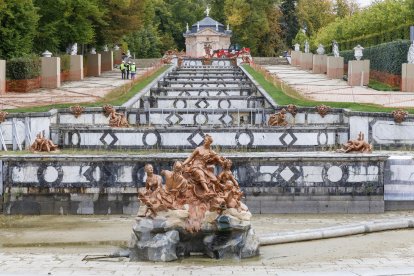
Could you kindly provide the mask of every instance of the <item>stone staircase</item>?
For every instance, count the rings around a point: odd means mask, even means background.
[[[78,119],[74,119],[69,110],[59,110],[57,123],[52,125],[51,130],[56,142],[66,148],[145,149],[149,148],[166,149],[190,149],[201,144],[206,133],[212,135],[216,146],[235,149],[262,149],[282,151],[316,150],[336,146],[347,141],[349,129],[342,110],[334,110],[323,118],[313,108],[299,108],[296,115],[287,114],[288,127],[274,127],[266,125],[270,115],[280,110],[267,94],[253,83],[242,67],[232,66],[228,63],[222,66],[204,66],[189,60],[182,67],[178,67],[169,73],[128,109],[118,110],[125,113],[132,128],[111,128],[107,125],[108,119],[103,114],[101,108],[89,109]]]

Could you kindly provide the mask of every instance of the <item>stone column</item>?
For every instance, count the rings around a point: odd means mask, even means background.
[[[300,61],[301,51],[291,51],[291,65],[294,66],[300,66]]]
[[[101,68],[102,72],[107,71],[112,71],[114,66],[114,62],[113,53],[112,51],[101,52]]]
[[[87,59],[87,76],[95,76],[97,77],[101,75],[101,54],[88,54]]]
[[[0,60],[0,94],[5,94],[6,92],[6,61],[4,60]]]
[[[69,80],[72,81],[76,81],[83,80],[84,76],[83,67],[83,55],[71,55],[70,58],[70,65]]]
[[[41,87],[44,88],[57,88],[61,86],[60,71],[60,58],[58,57],[42,57],[41,60]]]
[[[314,55],[313,58],[313,65],[312,72],[318,74],[323,74],[327,73],[327,56],[325,55]]]
[[[402,65],[402,72],[401,91],[404,92],[414,92],[414,64],[405,63],[403,64]]]
[[[122,52],[119,48],[119,50],[114,50],[114,64],[118,65],[122,63]]]
[[[336,57],[331,56],[327,57],[327,74],[328,78],[335,79],[342,79],[344,75],[344,58],[342,57]]]
[[[348,66],[348,85],[353,86],[363,86],[368,85],[369,81],[370,67],[370,61],[368,60],[352,60],[354,61],[349,61]]]
[[[313,54],[311,53],[301,53],[300,64],[300,68],[304,70],[312,70],[313,66]]]

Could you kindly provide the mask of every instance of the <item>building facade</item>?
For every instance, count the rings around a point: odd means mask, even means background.
[[[191,29],[187,27],[187,31],[183,34],[186,40],[186,55],[192,57],[203,57],[209,52],[212,54],[214,50],[223,49],[228,49],[231,43],[230,39],[232,35],[232,31],[227,26],[227,30],[223,24],[222,24],[208,16],[202,20],[192,25]]]

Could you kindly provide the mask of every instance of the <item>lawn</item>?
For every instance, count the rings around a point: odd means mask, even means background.
[[[329,106],[333,108],[344,108],[349,109],[353,111],[376,112],[382,112],[389,113],[397,109],[393,108],[384,107],[379,105],[371,104],[363,104],[347,102],[324,102],[314,101],[307,99],[303,97],[293,89],[287,86],[282,88],[279,84],[267,80],[265,76],[260,72],[255,70],[249,65],[243,65],[243,67],[263,88],[279,105],[285,105],[292,104],[303,107],[312,107],[317,106],[323,104]],[[414,115],[414,108],[408,109],[403,109]]]

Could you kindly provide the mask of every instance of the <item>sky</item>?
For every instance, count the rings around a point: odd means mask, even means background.
[[[363,7],[365,7],[371,4],[372,0],[357,0],[358,3]]]

